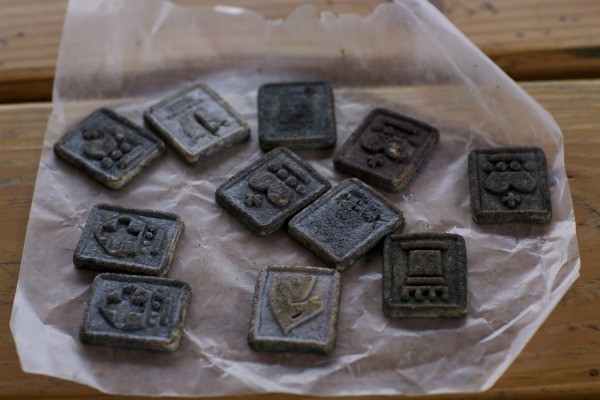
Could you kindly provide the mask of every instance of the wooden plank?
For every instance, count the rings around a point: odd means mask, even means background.
[[[596,113],[600,106],[600,80],[592,81],[528,83],[522,86],[555,116],[564,133],[567,171],[570,182],[577,222],[577,230],[582,262],[581,275],[513,365],[491,391],[475,395],[436,396],[435,399],[506,399],[526,397],[530,399],[565,399],[600,398],[600,315],[597,309],[600,299],[600,234],[600,187],[597,183],[600,178],[600,114]],[[4,227],[0,232],[0,337],[5,338],[0,344],[0,399],[29,399],[37,397],[64,399],[103,399],[108,398],[89,388],[73,383],[21,372],[8,326],[17,279],[25,232],[46,121],[50,112],[50,105],[46,103],[0,106],[0,217]],[[280,395],[249,396],[242,399],[282,399]],[[306,399],[306,397],[283,396],[288,399]]]
[[[430,0],[479,47],[516,80],[530,79],[594,78],[600,76],[600,36],[597,28],[600,24],[600,1],[589,0]],[[67,0],[1,0],[0,5],[0,102],[49,100]],[[368,14],[381,0],[176,0],[185,5],[198,4],[210,6],[220,3],[235,6],[243,6],[263,13],[270,18],[282,17],[290,13],[299,3],[314,3],[322,10]]]

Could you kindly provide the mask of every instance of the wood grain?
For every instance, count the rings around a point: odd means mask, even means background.
[[[464,33],[494,61],[517,80],[580,78],[600,78],[600,36],[597,28],[600,24],[600,1],[591,0],[430,0]],[[67,0],[0,0],[0,102],[41,101],[50,99],[52,84]],[[265,14],[269,18],[286,17],[299,3],[314,3],[320,10],[338,13],[347,12],[369,13],[375,5],[385,0],[175,0],[180,4],[210,6],[221,4],[246,7]]]
[[[600,299],[600,188],[597,183],[600,178],[600,115],[597,111],[600,107],[600,80],[591,81],[528,83],[522,86],[555,116],[564,133],[567,171],[570,182],[577,222],[577,230],[582,262],[581,275],[509,370],[489,392],[473,395],[434,396],[433,399],[514,399],[526,397],[530,399],[600,399],[600,317],[598,306]],[[0,230],[0,337],[5,338],[0,344],[0,399],[29,399],[42,397],[50,399],[107,399],[95,390],[77,384],[21,372],[8,325],[18,274],[23,243],[43,136],[50,109],[49,103],[4,106],[0,106],[0,215],[4,230]],[[249,396],[242,399],[281,399],[282,395]],[[308,399],[300,396],[282,396],[288,399]],[[352,398],[362,400],[368,397]]]

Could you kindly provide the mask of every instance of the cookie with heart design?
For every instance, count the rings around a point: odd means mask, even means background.
[[[286,148],[278,148],[271,151],[224,183],[217,189],[215,197],[218,204],[229,212],[255,234],[262,236],[270,235],[282,227],[288,220],[315,200],[321,195],[331,188],[331,184],[306,162],[290,150]]]
[[[259,273],[255,291],[248,339],[250,347],[257,351],[331,353],[335,344],[341,287],[340,273],[326,268],[291,266],[269,266]]]
[[[537,223],[541,224],[549,222],[552,216],[552,207],[548,181],[548,175],[545,156],[542,150],[536,147],[516,147],[479,150],[473,150],[469,157],[469,175],[472,212],[474,221],[481,224],[519,223]]]

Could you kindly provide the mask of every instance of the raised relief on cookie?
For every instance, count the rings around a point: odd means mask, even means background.
[[[191,164],[197,164],[205,161],[249,137],[250,129],[246,121],[227,103],[215,92],[204,84],[196,84],[178,91],[155,105],[145,112],[144,117],[148,123],[177,153],[183,160]]]
[[[357,179],[348,179],[342,182],[292,218],[288,225],[288,231],[293,238],[312,251],[328,265],[339,270],[344,270],[364,255],[382,239],[403,225],[404,221],[402,213],[391,203],[372,189]]]
[[[74,254],[74,263],[78,268],[162,276],[169,270],[176,245],[183,228],[183,223],[179,217],[173,214],[150,210],[142,210],[102,204],[94,207],[88,218],[85,228]]]
[[[165,298],[163,290],[159,289],[155,292],[147,289],[140,285],[131,284],[114,290],[99,298],[98,309],[100,313],[110,325],[120,330],[129,331],[140,330],[158,325],[167,325],[171,313],[172,303],[170,296]]]
[[[339,150],[334,159],[334,165],[339,171],[358,178],[366,182],[389,191],[396,192],[402,190],[412,178],[416,171],[438,142],[439,134],[435,128],[405,116],[383,109],[377,109],[372,111]]]
[[[150,163],[164,152],[164,144],[159,139],[125,118],[108,109],[99,109],[78,124],[75,128],[64,135],[54,146],[54,150],[57,155],[69,163],[81,169],[90,176],[112,189],[118,189],[122,187],[138,174]]]
[[[323,311],[324,305],[322,299],[317,295],[310,296],[316,282],[316,277],[313,275],[294,274],[290,276],[278,275],[273,278],[269,292],[269,303],[274,316],[286,336],[290,330],[304,323],[317,315]]]
[[[454,318],[463,316],[467,310],[466,249],[463,238],[453,234],[421,234],[393,235],[387,238],[384,245],[383,278],[383,306],[385,314],[389,317],[437,318],[441,317]]]
[[[339,273],[326,268],[289,266],[269,266],[259,273],[252,308],[252,313],[248,340],[251,347],[258,351],[281,351],[330,353],[335,343],[341,286]]]
[[[80,331],[80,337],[83,343],[121,347],[126,347],[162,351],[174,351],[178,348],[191,292],[190,286],[182,282],[170,279],[118,274],[108,274],[104,273],[97,276],[92,287],[92,292],[86,308],[84,319]]]
[[[511,148],[503,149],[474,150],[469,157],[469,172],[471,188],[471,204],[475,221],[483,224],[519,222],[545,223],[551,218],[551,203],[547,179],[546,162],[543,152],[538,148]]]
[[[331,187],[328,181],[319,174],[307,163],[290,150],[285,148],[279,148],[270,152],[220,186],[216,193],[216,200],[219,205],[228,211],[254,233],[263,236],[273,233],[283,226],[287,220],[309,204]]]

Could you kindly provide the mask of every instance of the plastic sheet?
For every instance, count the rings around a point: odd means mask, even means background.
[[[370,16],[319,14],[312,6],[301,7],[284,20],[268,20],[258,14],[237,8],[189,9],[161,0],[72,0],[69,5],[56,75],[52,113],[45,138],[11,322],[23,370],[80,382],[110,393],[160,395],[219,395],[270,392],[322,395],[413,394],[487,390],[510,365],[578,275],[579,261],[572,204],[564,166],[562,135],[553,118],[491,62],[428,2],[409,0],[379,5]],[[372,107],[385,107],[425,121],[441,130],[440,144],[406,189],[398,194],[385,193],[406,215],[406,232],[449,232],[465,236],[468,260],[468,317],[458,320],[391,320],[382,315],[380,246],[342,274],[342,300],[336,349],[330,356],[254,353],[246,343],[251,303],[257,272],[268,264],[323,265],[313,254],[290,238],[284,230],[264,239],[255,236],[215,203],[214,194],[219,184],[262,155],[257,140],[256,89],[265,82],[327,80],[335,87],[338,148]],[[74,269],[72,255],[90,209],[99,202],[159,209],[179,214],[187,224],[168,276],[189,282],[194,294],[179,351],[168,354],[82,345],[78,339],[78,330],[94,273]],[[67,129],[99,106],[109,106],[140,123],[143,110],[171,92],[193,81],[204,81],[225,98],[251,123],[252,139],[197,167],[186,166],[171,151],[119,192],[110,191],[56,158],[51,147]],[[520,225],[482,226],[472,222],[468,191],[467,156],[474,147],[540,145],[547,155],[553,207],[553,221],[543,226]],[[345,178],[333,169],[333,151],[298,152],[334,184]]]

